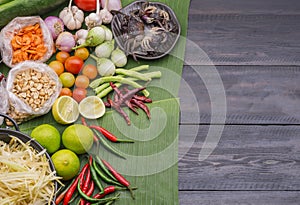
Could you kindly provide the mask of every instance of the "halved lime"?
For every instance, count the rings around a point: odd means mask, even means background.
[[[85,98],[79,103],[78,109],[79,107],[79,112],[84,118],[89,119],[97,119],[103,116],[105,112],[105,106],[103,102],[100,97],[94,96],[89,96]]]
[[[62,96],[58,98],[57,98],[52,107],[52,113],[54,118],[58,123],[63,124],[70,124],[74,122],[78,119],[79,115],[78,104],[72,97],[68,96]]]

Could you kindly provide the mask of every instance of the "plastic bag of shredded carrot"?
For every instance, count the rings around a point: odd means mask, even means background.
[[[3,60],[3,61],[7,66],[12,67],[21,62],[28,60],[43,62],[47,61],[52,55],[54,50],[54,43],[50,32],[43,20],[38,16],[30,16],[28,17],[16,17],[1,30],[0,37],[0,48]]]

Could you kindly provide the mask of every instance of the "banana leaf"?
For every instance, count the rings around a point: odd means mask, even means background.
[[[130,181],[133,187],[139,188],[134,191],[135,196],[135,200],[132,199],[128,191],[122,191],[119,199],[114,204],[147,205],[174,205],[179,204],[178,199],[178,169],[177,165],[178,157],[178,141],[179,107],[178,93],[180,84],[184,58],[185,48],[185,38],[187,33],[189,1],[157,0],[160,2],[167,4],[175,13],[181,25],[181,37],[169,55],[157,60],[140,60],[137,62],[129,58],[127,68],[145,64],[151,65],[149,71],[153,71],[158,70],[162,72],[162,78],[154,80],[146,86],[154,103],[148,104],[151,112],[151,119],[149,120],[144,112],[139,110],[139,116],[125,109],[132,121],[132,125],[128,126],[120,115],[114,110],[108,110],[101,119],[93,121],[88,121],[89,124],[94,124],[102,126],[120,138],[124,139],[128,138],[133,139],[136,143],[120,144],[111,144],[125,155],[126,159],[120,158],[101,146],[99,150],[92,149],[92,152],[105,159]],[[56,123],[52,116],[51,111],[47,114],[23,123],[20,126],[21,131],[30,135],[33,128],[41,124],[45,123],[54,125],[62,133],[66,126]],[[9,69],[1,62],[0,67],[0,73],[8,74]],[[44,15],[56,15],[63,7]],[[132,2],[132,0],[122,0],[122,5],[124,6]],[[92,59],[88,59],[85,63],[95,63]],[[85,157],[81,155],[82,165],[85,161]],[[77,204],[78,200],[71,204]],[[79,119],[76,123],[81,123]]]

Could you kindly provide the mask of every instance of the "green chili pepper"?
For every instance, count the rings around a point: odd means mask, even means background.
[[[114,181],[106,176],[98,167],[94,159],[93,161],[93,167],[96,172],[100,177],[101,179],[107,183],[112,184],[119,186],[123,186],[123,185],[115,181]]]
[[[98,199],[91,197],[87,195],[81,190],[80,185],[80,179],[77,185],[77,188],[80,196],[86,201],[91,202],[96,202],[98,204],[103,204],[110,201],[115,200],[120,198],[118,196],[107,198]]]

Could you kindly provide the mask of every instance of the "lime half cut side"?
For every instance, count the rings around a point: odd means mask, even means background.
[[[84,118],[89,119],[97,119],[101,117],[105,114],[105,106],[103,102],[100,97],[94,96],[89,96],[85,98],[79,103],[79,112]]]
[[[54,118],[58,123],[63,124],[70,124],[74,122],[78,119],[79,115],[78,104],[72,97],[68,96],[62,96],[58,98],[57,98],[52,107],[52,113]]]

